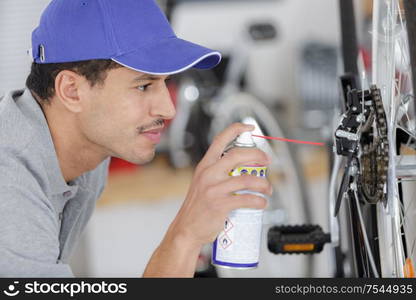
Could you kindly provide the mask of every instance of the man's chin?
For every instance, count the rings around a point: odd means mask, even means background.
[[[131,157],[121,158],[133,164],[141,165],[144,164],[151,162],[154,159],[155,155],[155,151],[153,151],[149,153],[141,153],[137,155],[135,155]]]

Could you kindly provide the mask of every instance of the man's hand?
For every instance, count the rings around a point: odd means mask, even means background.
[[[201,245],[212,242],[223,227],[226,217],[230,211],[239,208],[251,208],[264,209],[267,201],[261,197],[249,194],[241,195],[234,195],[235,191],[247,189],[269,195],[273,192],[270,183],[265,179],[252,176],[244,176],[230,177],[229,172],[233,169],[240,166],[255,164],[267,165],[269,160],[266,154],[258,149],[250,149],[234,148],[221,158],[223,152],[227,145],[243,132],[253,130],[253,126],[236,123],[229,127],[216,137],[203,159],[197,167],[186,199],[171,227],[174,234],[182,235],[190,243]]]
[[[228,172],[239,166],[256,164],[265,165],[269,164],[269,159],[265,153],[258,149],[250,149],[234,148],[222,156],[225,149],[241,132],[254,130],[253,126],[237,123],[226,129],[216,137],[206,154],[196,169],[186,198],[176,217],[170,226],[164,239],[152,258],[145,272],[144,276],[193,276],[197,257],[203,244],[213,242],[218,233],[222,230],[226,217],[231,210],[242,208],[264,209],[267,201],[261,197],[249,194],[235,195],[234,192],[240,190],[253,190],[269,196],[272,192],[272,187],[266,179],[252,176],[242,176],[230,177]],[[176,263],[165,261],[166,265],[171,263],[171,267],[163,266],[159,264],[160,270],[152,267],[152,260],[156,259],[155,255],[162,259],[163,253],[167,256],[169,252]],[[176,255],[166,247],[167,245],[176,251]],[[161,270],[166,270],[166,274]]]

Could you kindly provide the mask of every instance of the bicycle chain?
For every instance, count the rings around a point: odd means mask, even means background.
[[[385,201],[385,187],[387,179],[389,156],[389,144],[387,136],[387,122],[382,100],[379,89],[374,85],[370,88],[371,100],[370,110],[374,117],[369,118],[370,122],[374,119],[373,125],[363,129],[360,142],[362,154],[359,158],[361,179],[358,182],[365,200],[370,203],[374,204],[380,201]],[[370,139],[367,140],[367,134]],[[375,135],[374,130],[377,134]]]

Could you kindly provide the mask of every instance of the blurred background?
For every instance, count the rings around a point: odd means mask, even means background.
[[[151,254],[157,246],[184,199],[195,165],[203,155],[213,135],[237,117],[232,114],[239,103],[245,103],[245,109],[255,110],[256,121],[265,132],[286,137],[326,143],[325,147],[303,145],[277,146],[284,149],[276,152],[281,159],[287,185],[277,189],[282,205],[272,209],[265,219],[265,226],[290,222],[320,224],[326,232],[328,228],[327,188],[329,177],[329,162],[332,150],[331,129],[338,101],[337,77],[340,73],[340,33],[338,1],[334,0],[159,0],[159,4],[165,11],[177,35],[182,38],[219,50],[223,55],[223,62],[212,71],[190,71],[175,77],[168,85],[179,114],[169,125],[154,161],[140,167],[117,159],[112,160],[108,184],[72,260],[73,271],[77,276],[112,277],[133,277],[141,275]],[[0,94],[12,89],[23,88],[31,61],[26,51],[30,48],[30,35],[49,0],[0,0]],[[285,257],[268,254],[264,235],[259,269],[250,271],[214,270],[209,263],[209,244],[201,255],[198,267],[201,276],[286,277],[303,276],[334,277],[333,257],[329,247],[311,259],[299,256]]]

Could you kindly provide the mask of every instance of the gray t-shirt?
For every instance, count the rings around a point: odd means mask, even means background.
[[[105,160],[95,169],[82,175],[68,184],[63,178],[47,122],[39,105],[33,97],[30,90],[15,90],[0,99],[0,277],[72,277],[73,275],[67,261],[94,209],[96,201],[104,188],[108,171],[109,158]]]

